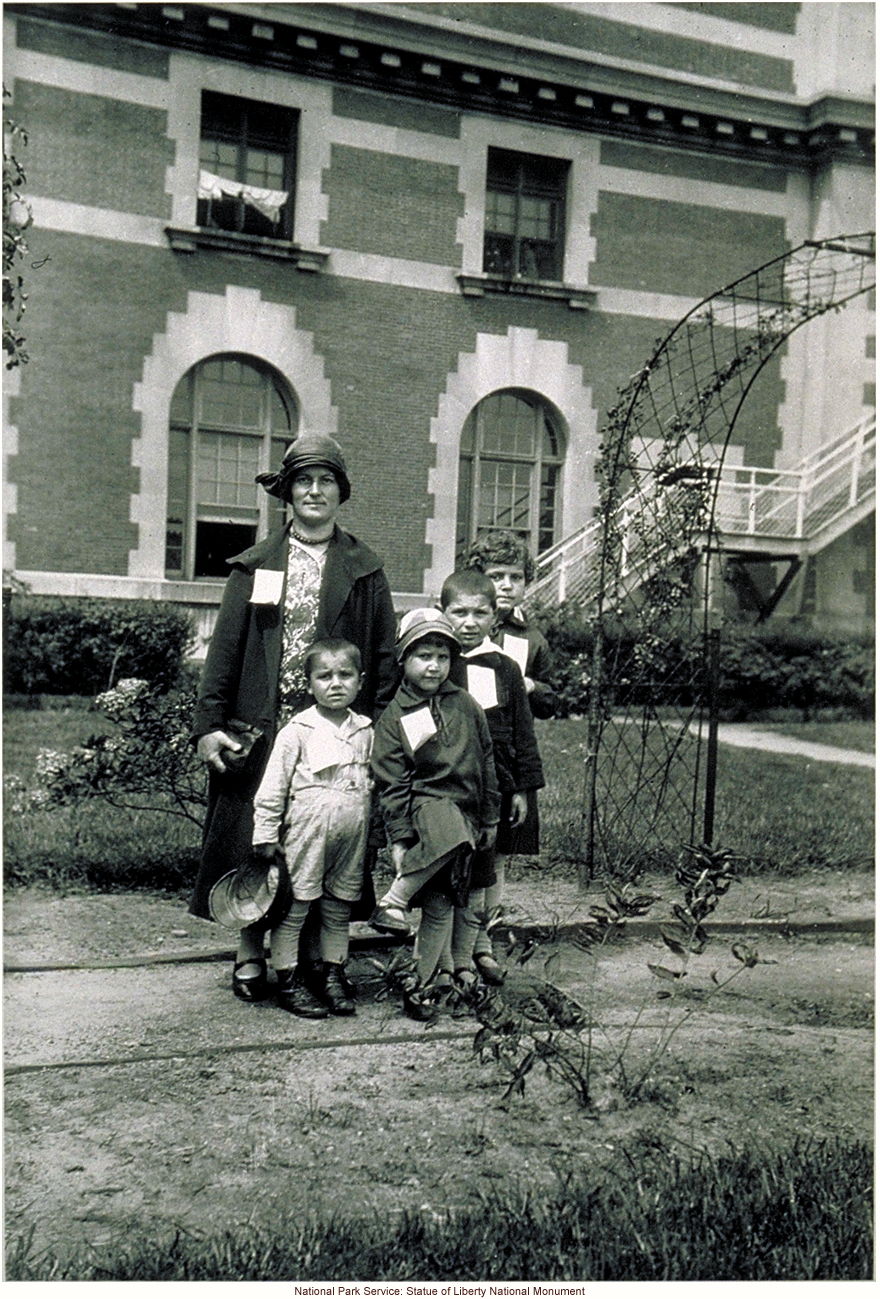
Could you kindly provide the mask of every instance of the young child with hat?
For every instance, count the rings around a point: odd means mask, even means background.
[[[471,904],[494,879],[490,851],[495,840],[500,802],[491,738],[483,711],[470,695],[448,680],[451,663],[461,648],[449,619],[438,609],[424,608],[410,611],[401,619],[396,650],[404,681],[376,725],[372,764],[396,876],[391,888],[379,900],[371,922],[378,929],[410,931],[407,908],[421,906],[417,966],[420,987],[424,989],[436,971],[453,909],[452,959],[455,971],[470,971],[479,920]],[[433,1019],[434,1010],[417,992],[404,997],[404,1009],[412,1018]]]
[[[356,1008],[343,970],[348,953],[351,906],[360,896],[370,816],[371,786],[369,766],[373,737],[371,720],[350,710],[363,681],[360,651],[347,640],[329,638],[312,643],[304,655],[304,667],[314,704],[294,717],[279,731],[254,802],[254,854],[271,862],[281,846],[292,886],[292,899],[286,915],[272,928],[271,953],[278,983],[277,1001],[287,1011],[308,1018],[355,1014]],[[312,901],[319,900],[321,964],[307,976],[297,965],[298,941]]]

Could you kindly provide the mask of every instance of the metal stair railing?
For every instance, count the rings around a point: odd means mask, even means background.
[[[807,541],[871,500],[875,489],[876,461],[876,412],[871,412],[855,427],[810,455],[796,468],[788,470],[742,466],[703,467],[702,474],[720,473],[714,519],[719,532],[733,536],[778,537]],[[601,582],[601,554],[604,522],[596,518],[537,558],[534,582],[530,584],[525,603],[530,610],[547,609],[568,599],[586,605],[598,598]],[[613,531],[621,538],[615,587],[623,595],[636,571],[643,582],[651,574],[650,558],[670,560],[672,550],[663,526],[670,518],[677,490],[652,479],[620,502],[613,520]]]
[[[674,511],[680,502],[680,492],[693,490],[694,482],[690,479],[668,486],[652,477],[645,479],[641,487],[626,497],[615,510],[610,531],[619,539],[613,564],[616,575],[611,583],[618,599],[644,580],[663,562],[672,559],[681,544]],[[602,542],[605,531],[604,520],[596,519],[541,555],[536,562],[536,572],[525,599],[526,607],[532,611],[549,608],[568,599],[585,606],[598,599],[603,580],[601,568]],[[704,492],[708,479],[703,471],[699,477],[700,490]],[[610,574],[606,571],[604,580],[607,595]]]
[[[715,518],[721,532],[735,535],[784,537],[799,541],[809,540],[870,499],[875,491],[876,453],[876,413],[872,412],[853,429],[807,458],[795,469],[782,471],[725,465],[721,471]]]

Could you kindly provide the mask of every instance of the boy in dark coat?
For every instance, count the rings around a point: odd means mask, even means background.
[[[488,637],[496,619],[495,586],[488,576],[472,569],[454,572],[445,582],[439,600],[462,646],[462,654],[452,664],[450,679],[469,691],[484,709],[492,741],[501,799],[499,828],[493,852],[496,879],[477,908],[490,914],[500,906],[504,880],[502,857],[515,853],[537,851],[537,845],[526,833],[528,801],[545,782],[525,685],[519,666]],[[482,925],[474,950],[474,961],[485,983],[500,983],[501,971],[493,956],[488,931]]]

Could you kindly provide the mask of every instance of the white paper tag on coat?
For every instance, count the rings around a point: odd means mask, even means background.
[[[485,711],[498,705],[498,700],[495,671],[491,668],[471,664],[467,666],[467,690],[475,700]]]
[[[352,757],[351,747],[340,737],[329,731],[320,730],[313,733],[309,738],[306,748],[306,755],[309,768],[315,774],[350,761]]]
[[[529,643],[526,638],[515,636],[505,633],[503,637],[502,648],[504,654],[514,660],[520,668],[521,673],[525,676],[529,649]]]
[[[249,603],[273,605],[279,603],[282,595],[284,576],[284,570],[256,569],[253,575],[254,581]]]
[[[411,713],[403,714],[400,719],[400,723],[407,741],[413,753],[438,731],[429,707],[424,707]]]

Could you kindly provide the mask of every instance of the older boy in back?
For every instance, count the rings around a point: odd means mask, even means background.
[[[474,569],[453,572],[444,583],[439,601],[461,644],[462,653],[451,665],[450,680],[468,691],[485,712],[492,742],[501,800],[499,828],[495,846],[495,884],[487,888],[482,909],[490,915],[500,906],[504,882],[504,857],[520,851],[521,835],[527,812],[528,794],[544,786],[543,770],[535,736],[528,694],[518,665],[491,640],[489,634],[497,618],[495,586],[489,577]],[[502,977],[486,926],[482,926],[474,948],[474,963],[485,982],[498,984]]]

